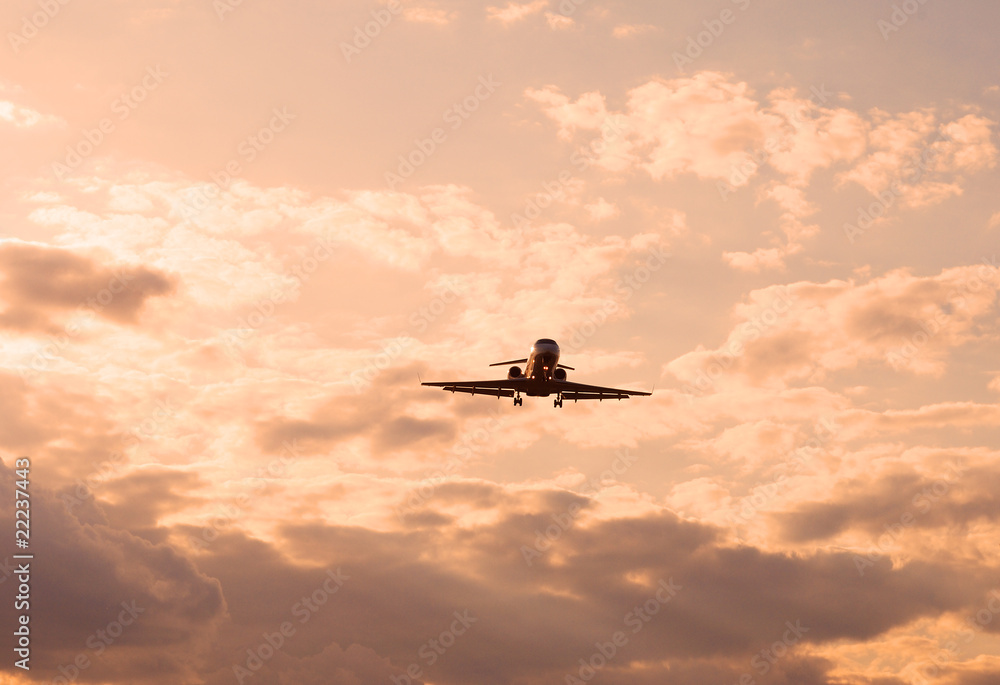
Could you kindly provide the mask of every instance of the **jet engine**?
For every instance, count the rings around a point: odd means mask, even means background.
[[[508,376],[508,380],[518,379],[522,377],[522,372],[519,366],[513,366],[509,368]]]
[[[555,368],[553,375],[554,379],[558,381],[565,381],[567,376],[565,369],[561,368]]]

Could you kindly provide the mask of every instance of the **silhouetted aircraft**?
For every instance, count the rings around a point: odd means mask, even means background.
[[[518,366],[511,366],[506,380],[495,380],[452,382],[423,382],[425,386],[441,387],[446,391],[514,398],[514,405],[523,405],[522,395],[546,397],[555,393],[554,407],[562,407],[564,398],[575,401],[581,400],[626,399],[630,396],[649,396],[650,392],[616,389],[570,382],[566,380],[566,370],[576,369],[558,363],[560,352],[559,347],[554,340],[543,338],[535,342],[527,359],[520,359],[494,363],[489,366],[526,363],[525,372]]]

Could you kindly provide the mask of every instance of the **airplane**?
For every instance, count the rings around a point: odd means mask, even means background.
[[[560,348],[553,339],[543,338],[536,341],[532,347],[528,358],[494,363],[489,366],[526,363],[523,374],[520,366],[511,366],[506,380],[495,380],[452,382],[421,382],[425,386],[440,387],[447,391],[503,397],[513,397],[515,406],[524,405],[521,395],[546,397],[555,393],[554,406],[561,409],[564,398],[574,401],[592,399],[626,399],[630,396],[649,396],[651,392],[618,389],[574,383],[566,380],[566,370],[576,370],[572,367],[559,364]]]

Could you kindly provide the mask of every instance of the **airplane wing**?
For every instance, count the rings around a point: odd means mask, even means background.
[[[525,363],[529,360],[525,359],[512,360],[490,364],[489,366],[501,366],[510,364]]]
[[[524,386],[523,380],[486,380],[482,381],[446,382],[423,382],[422,385],[427,386],[440,387],[447,391],[468,393],[474,395],[479,394],[500,397],[513,397],[516,390],[522,390]]]
[[[626,399],[632,396],[649,396],[651,392],[602,387],[563,381],[548,381],[544,385],[530,384],[533,390],[544,391],[552,394],[561,393],[562,398],[575,401],[593,399]],[[421,382],[425,386],[439,387],[447,391],[498,397],[514,397],[517,391],[526,392],[529,384],[526,378],[510,380],[492,380],[449,382]]]
[[[593,399],[601,400],[606,399],[626,399],[631,396],[647,396],[653,394],[649,392],[610,388],[583,384],[566,381],[551,381],[550,386],[554,391],[561,392],[563,399],[575,401]]]

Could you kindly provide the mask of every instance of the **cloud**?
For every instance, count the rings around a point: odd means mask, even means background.
[[[862,115],[845,108],[826,104],[832,96],[821,90],[808,99],[802,97],[793,89],[777,89],[769,93],[767,110],[780,118],[781,128],[771,131],[769,139],[765,141],[763,151],[766,163],[785,176],[789,185],[797,187],[805,186],[815,170],[857,160],[866,150],[869,125]]]
[[[736,307],[737,324],[719,349],[691,351],[669,363],[666,368],[687,382],[715,389],[740,377],[760,383],[766,379],[819,378],[832,371],[857,367],[863,363],[882,364],[899,371],[940,376],[954,348],[987,335],[978,328],[986,324],[996,298],[997,269],[988,263],[947,269],[935,276],[917,277],[904,270],[894,271],[863,284],[836,280],[821,284],[800,282],[784,287],[775,286],[751,292],[747,302]]]
[[[856,532],[869,539],[872,547],[878,547],[881,554],[906,549],[912,553],[919,545],[918,541],[908,542],[902,538],[907,534],[922,536],[925,544],[931,532],[957,528],[968,529],[980,522],[989,523],[991,494],[999,476],[990,469],[981,467],[972,468],[956,459],[937,464],[923,473],[900,466],[893,470],[886,470],[863,482],[860,478],[839,481],[826,501],[798,504],[794,508],[773,515],[785,538],[797,544],[820,540],[841,539],[850,532]]]
[[[487,16],[489,19],[499,21],[504,24],[509,24],[517,22],[533,14],[540,12],[549,5],[549,0],[536,0],[532,2],[522,3],[510,2],[503,8],[492,6],[486,8]]]
[[[432,24],[442,26],[448,25],[456,19],[458,15],[456,11],[451,11],[436,7],[430,6],[416,7],[418,6],[405,6],[403,10],[403,18],[411,22]]]
[[[451,505],[474,501],[462,523],[438,515],[436,524],[389,532],[317,522],[288,522],[280,527],[281,546],[227,532],[199,556],[198,566],[226,587],[230,619],[221,629],[210,682],[219,682],[265,634],[290,619],[296,631],[278,656],[266,662],[258,675],[313,678],[325,667],[362,681],[402,674],[414,663],[425,680],[465,683],[489,664],[492,682],[541,683],[573,674],[595,649],[593,644],[620,631],[628,637],[619,658],[608,661],[605,673],[624,683],[644,683],[677,669],[687,679],[713,671],[738,680],[762,645],[789,639],[773,673],[798,674],[813,683],[832,666],[812,653],[821,646],[870,639],[922,617],[970,609],[990,582],[988,572],[967,574],[939,563],[911,562],[894,567],[882,559],[858,577],[850,552],[773,553],[722,544],[718,529],[680,519],[669,512],[599,518],[600,501],[556,490],[506,490],[501,495],[484,498],[480,491],[442,486],[438,496]],[[346,576],[343,586],[314,610],[306,624],[294,623],[292,607],[319,586],[330,568]],[[466,617],[465,629],[431,662],[420,649],[454,625],[456,615]],[[560,517],[570,523],[527,565],[524,552]],[[583,507],[575,521],[566,513],[573,504]],[[270,588],[266,596],[258,593],[262,582]],[[656,594],[665,584],[672,592]]]
[[[766,270],[777,270],[784,267],[784,258],[788,251],[778,248],[758,248],[753,253],[741,252],[724,252],[722,258],[729,266],[741,271],[756,273]]]
[[[219,583],[201,573],[171,546],[151,543],[124,530],[101,523],[84,523],[66,510],[57,496],[35,477],[38,472],[32,469],[31,502],[32,535],[30,548],[35,557],[32,566],[31,584],[32,668],[55,674],[59,666],[79,667],[78,654],[87,658],[89,678],[149,683],[182,681],[194,677],[226,609]],[[0,464],[0,490],[7,501],[13,501],[15,473],[9,464]],[[12,603],[1,612],[5,623],[15,623]],[[13,515],[3,515],[4,523],[13,531]],[[145,668],[152,658],[159,664],[155,670]]]
[[[561,93],[553,85],[542,89],[526,89],[525,96],[541,104],[545,113],[559,124],[559,137],[569,141],[578,130],[597,130],[607,123],[609,114],[606,108],[604,96],[597,92],[591,92],[581,95],[575,102],[571,102],[568,96]]]
[[[546,12],[545,16],[548,26],[553,30],[567,30],[572,28],[576,25],[574,20],[570,16],[550,12]]]
[[[609,202],[602,197],[595,202],[584,206],[584,208],[593,220],[598,221],[618,216],[620,211],[617,205]]]
[[[870,152],[859,164],[838,176],[842,182],[854,181],[876,196],[888,193],[887,197],[899,196],[905,206],[917,208],[939,203],[962,192],[962,182],[966,175],[995,167],[997,159],[997,149],[991,138],[996,122],[977,115],[966,115],[952,122],[942,123],[933,111],[916,111],[894,116],[876,109],[873,113],[873,127],[870,134]]]
[[[620,24],[613,29],[612,33],[615,38],[624,39],[629,38],[633,36],[656,31],[658,30],[656,26],[651,24]]]
[[[57,125],[65,123],[56,117],[42,114],[32,109],[18,105],[10,101],[0,100],[0,121],[4,121],[18,128],[25,128],[43,125]]]
[[[960,193],[969,176],[995,167],[998,154],[992,138],[997,123],[976,113],[945,122],[932,108],[893,115],[877,110],[864,114],[830,103],[834,95],[816,87],[808,99],[789,87],[774,89],[764,98],[757,98],[747,83],[720,72],[701,71],[687,78],[653,79],[628,91],[626,106],[621,112],[608,111],[604,94],[595,91],[582,94],[574,101],[553,86],[525,91],[528,98],[540,104],[544,113],[558,125],[558,138],[570,141],[580,132],[605,130],[610,122],[625,132],[593,158],[597,166],[618,175],[633,168],[645,170],[655,181],[668,181],[687,174],[715,184],[723,200],[749,185],[757,185],[759,199],[775,201],[781,211],[776,228],[786,238],[777,245],[749,251],[726,251],[722,259],[736,270],[752,272],[784,268],[787,257],[802,252],[805,243],[820,230],[805,220],[818,209],[807,197],[814,174],[821,169],[837,169],[836,179],[841,186],[850,180],[861,185],[888,206],[901,196],[901,205],[910,208],[930,206]]]
[[[59,117],[43,113],[23,104],[18,104],[24,97],[24,89],[12,84],[0,81],[0,122],[4,122],[18,129],[38,127],[65,127],[66,122]]]
[[[174,288],[174,280],[161,272],[145,267],[108,267],[68,250],[8,240],[0,243],[0,271],[4,278],[0,290],[6,309],[0,316],[0,326],[21,331],[51,332],[57,329],[51,319],[52,314],[81,309],[118,323],[131,324],[136,322],[139,313],[148,298],[169,294]]]

